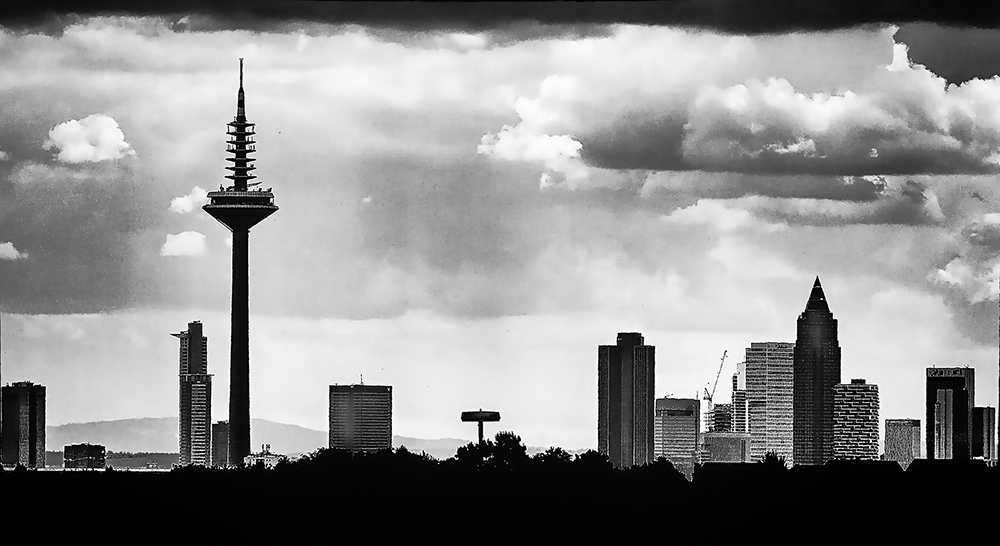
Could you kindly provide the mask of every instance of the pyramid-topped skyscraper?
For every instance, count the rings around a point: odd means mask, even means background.
[[[232,288],[231,350],[229,424],[229,461],[232,466],[242,465],[246,456],[250,454],[249,349],[249,280],[248,269],[249,229],[278,210],[272,192],[256,188],[261,182],[255,182],[253,158],[249,155],[255,151],[254,124],[246,121],[243,82],[243,62],[240,58],[240,85],[238,93],[237,112],[233,121],[228,123],[227,152],[233,156],[226,159],[233,164],[225,168],[232,173],[226,176],[233,184],[208,193],[210,202],[202,208],[232,231],[233,236],[232,253],[233,273]]]
[[[833,458],[833,387],[841,382],[841,351],[837,335],[837,321],[833,317],[819,278],[817,276],[804,311],[799,316],[797,323],[797,336],[793,356],[793,459],[795,464],[822,464]]]

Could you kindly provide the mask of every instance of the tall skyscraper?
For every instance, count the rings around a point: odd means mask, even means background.
[[[46,427],[45,423],[46,387],[29,382],[16,382],[1,388],[2,404],[0,411],[3,432],[1,461],[4,466],[14,466],[21,464],[28,468],[45,468],[45,441]]]
[[[737,373],[734,374],[732,381],[732,431],[736,433],[749,433],[749,418],[747,402],[745,362],[741,362],[737,364]]]
[[[926,450],[928,459],[969,459],[972,455],[972,440],[975,376],[973,368],[926,368]]]
[[[700,427],[701,419],[701,401],[694,399],[659,398],[655,400],[654,433],[654,457],[665,457],[690,480],[693,474],[694,465],[700,463],[701,435]]]
[[[797,322],[797,337],[794,352],[793,391],[793,458],[795,464],[823,464],[833,457],[833,387],[841,382],[841,351],[837,335],[837,322],[830,310],[818,276],[815,281],[805,309],[800,315]]]
[[[996,408],[990,407],[974,407],[973,414],[973,435],[972,456],[983,458],[988,461],[997,459],[996,444]]]
[[[834,417],[833,458],[840,459],[877,460],[879,447],[879,397],[877,385],[869,384],[863,379],[852,379],[850,384],[839,384],[834,386]]]
[[[254,124],[246,121],[243,82],[243,64],[241,58],[237,111],[234,121],[229,122],[227,150],[234,157],[226,158],[233,164],[225,168],[233,173],[226,176],[234,185],[207,194],[211,201],[202,208],[230,230],[233,236],[232,251],[233,276],[232,283],[230,394],[229,409],[230,435],[229,445],[231,466],[241,466],[250,451],[249,311],[249,229],[278,210],[274,203],[274,196],[270,189],[263,191],[256,187],[260,182],[250,182],[257,177],[251,174],[255,168],[251,154],[255,151]]]
[[[211,464],[211,393],[212,375],[207,373],[208,362],[207,353],[207,338],[203,334],[201,321],[195,321],[188,324],[188,330],[171,334],[180,339],[179,362],[179,443],[178,464],[207,466]]]
[[[608,456],[616,468],[647,464],[653,461],[654,453],[655,347],[644,345],[644,337],[639,333],[619,333],[615,346],[598,346],[598,451]]]
[[[748,429],[750,436],[750,455],[752,461],[762,461],[767,453],[772,452],[783,458],[790,464],[794,462],[793,449],[793,358],[794,344],[786,342],[753,342],[745,353],[746,394],[749,420]]]
[[[229,451],[228,447],[229,435],[229,427],[228,421],[218,421],[212,425],[212,467],[226,467],[229,463]]]
[[[392,387],[376,385],[330,385],[329,390],[329,448],[334,449],[345,449],[355,451],[372,451],[392,448]]]
[[[885,419],[884,459],[898,462],[905,470],[913,460],[920,457],[920,420],[916,419]]]

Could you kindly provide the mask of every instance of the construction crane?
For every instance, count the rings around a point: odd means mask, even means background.
[[[707,386],[704,390],[703,400],[707,402],[707,411],[704,412],[703,417],[704,422],[702,428],[705,432],[713,430],[714,412],[713,398],[717,387],[718,381],[720,377],[728,351],[724,350],[714,384],[711,392],[708,391]]]
[[[712,402],[717,386],[724,364],[727,355],[727,351],[725,349],[721,359],[719,368],[714,382],[712,391],[710,393],[707,389],[707,386],[704,390],[703,400],[708,401],[711,408]]]

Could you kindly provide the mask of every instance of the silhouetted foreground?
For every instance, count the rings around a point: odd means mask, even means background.
[[[592,451],[573,457],[557,447],[529,458],[518,436],[500,432],[494,441],[463,446],[452,460],[439,461],[401,449],[366,453],[324,449],[271,470],[260,468],[221,470],[190,467],[162,473],[115,471],[63,472],[4,471],[0,476],[5,521],[28,525],[48,520],[62,523],[40,527],[42,535],[99,531],[105,525],[137,525],[146,520],[175,525],[190,518],[208,526],[206,536],[253,538],[265,530],[289,539],[321,532],[325,536],[417,539],[421,537],[492,537],[490,541],[508,543],[624,536],[654,532],[662,536],[709,531],[713,538],[763,531],[797,540],[800,526],[821,540],[832,527],[875,528],[913,537],[928,522],[960,516],[968,532],[989,528],[996,516],[1000,469],[973,461],[915,461],[905,473],[895,462],[838,461],[823,466],[786,469],[777,459],[755,464],[710,464],[697,468],[690,483],[666,460],[624,471],[613,469],[606,457]],[[68,506],[71,510],[45,511],[40,506]]]

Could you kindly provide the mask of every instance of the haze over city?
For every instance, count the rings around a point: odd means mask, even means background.
[[[640,332],[656,350],[656,396],[695,398],[713,381],[724,349],[730,354],[714,399],[729,401],[729,378],[750,342],[795,340],[795,325],[818,275],[839,328],[843,381],[858,377],[880,386],[880,419],[923,418],[926,367],[975,367],[977,406],[997,405],[997,303],[1000,298],[1000,80],[1000,32],[907,20],[735,27],[730,19],[706,17],[693,26],[619,24],[620,20],[535,23],[496,16],[472,23],[363,15],[337,23],[310,10],[250,21],[190,7],[188,12],[95,14],[57,18],[0,18],[0,335],[4,382],[28,380],[46,385],[48,424],[177,415],[177,340],[170,335],[198,319],[208,339],[208,372],[214,376],[213,419],[226,419],[229,384],[230,233],[200,210],[208,193],[225,183],[225,126],[234,114],[239,58],[245,59],[246,115],[257,124],[256,176],[276,193],[282,211],[255,228],[250,244],[251,409],[253,417],[326,430],[329,385],[352,383],[393,385],[393,433],[416,438],[474,438],[475,426],[458,421],[460,412],[482,407],[503,412],[497,430],[514,430],[530,446],[597,447],[597,346],[614,344],[617,332]]]

